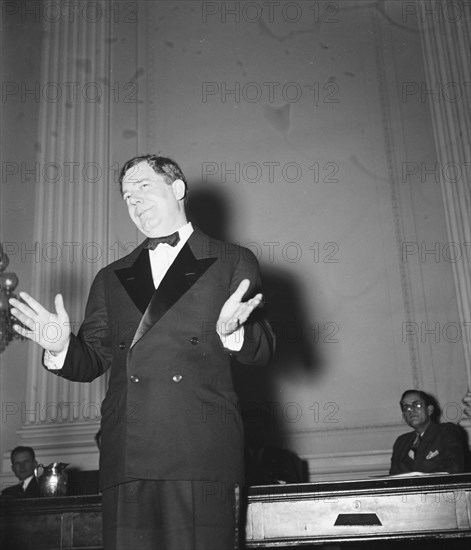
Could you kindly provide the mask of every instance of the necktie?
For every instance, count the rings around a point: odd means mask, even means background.
[[[177,245],[180,240],[179,232],[177,231],[167,236],[151,238],[148,238],[144,247],[153,251],[159,244],[167,244],[173,247]]]
[[[421,435],[417,434],[417,435],[409,451],[409,456],[414,460],[418,449],[420,445],[421,439]]]

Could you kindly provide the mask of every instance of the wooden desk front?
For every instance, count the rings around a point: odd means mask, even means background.
[[[65,548],[79,550],[102,550],[101,498],[100,494],[91,496],[80,496],[11,500],[2,502],[0,506],[0,550],[57,550]]]
[[[377,540],[394,540],[420,538],[446,538],[471,537],[471,474],[410,477],[390,477],[329,483],[310,483],[306,484],[258,486],[249,488],[246,530],[246,547],[251,548],[262,547],[299,546],[338,542],[347,542]]]
[[[410,478],[383,478],[327,483],[258,486],[249,488],[246,533],[246,548],[302,546],[336,542],[343,542],[429,538],[450,538],[471,537],[471,475],[456,475],[428,476]],[[78,550],[102,550],[101,495],[15,500],[0,504],[0,549],[5,550],[57,550],[66,548]]]

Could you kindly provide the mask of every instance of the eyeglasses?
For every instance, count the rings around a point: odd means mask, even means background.
[[[415,402],[401,404],[401,408],[402,412],[410,412],[413,410],[420,410],[425,407],[425,403],[418,401],[413,401]]]

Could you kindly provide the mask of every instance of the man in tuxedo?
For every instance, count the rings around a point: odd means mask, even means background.
[[[274,337],[263,311],[258,262],[250,250],[210,238],[188,222],[185,207],[187,182],[177,162],[164,157],[145,154],[125,163],[120,176],[121,192],[132,220],[147,239],[127,256],[107,266],[98,273],[91,288],[83,323],[77,336],[70,332],[70,323],[60,294],[55,297],[55,312],[49,312],[27,293],[20,293],[21,300],[11,299],[12,313],[24,326],[15,326],[19,333],[37,342],[45,349],[44,364],[52,372],[70,380],[89,382],[111,368],[108,389],[102,407],[100,461],[101,486],[103,491],[104,545],[107,550],[222,550],[236,547],[239,486],[243,483],[243,429],[231,373],[232,359],[253,366],[266,364],[273,351]],[[54,343],[45,339],[47,323],[55,323],[61,328],[60,336]]]
[[[35,475],[35,470],[37,467],[37,463],[34,450],[30,447],[24,446],[18,446],[11,451],[11,468],[15,475],[19,479],[19,483],[3,489],[1,493],[2,497],[11,498],[35,498],[39,497],[39,486],[38,481]]]
[[[433,419],[438,411],[434,399],[424,391],[410,389],[404,392],[400,401],[400,405],[404,420],[414,430],[398,437],[394,444],[391,460],[390,474],[394,475],[412,472],[433,473],[441,472],[452,473],[460,473],[465,471],[465,446],[462,430],[456,425],[452,423],[439,424]]]

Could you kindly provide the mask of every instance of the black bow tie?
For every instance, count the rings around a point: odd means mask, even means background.
[[[177,231],[167,236],[151,238],[148,238],[146,243],[145,248],[153,250],[160,244],[167,244],[173,247],[177,245],[180,240],[179,232]]]

